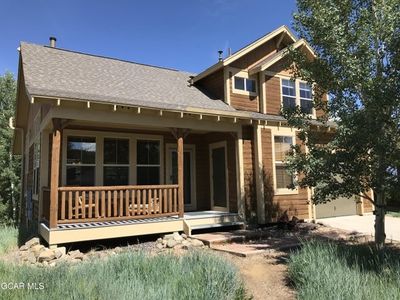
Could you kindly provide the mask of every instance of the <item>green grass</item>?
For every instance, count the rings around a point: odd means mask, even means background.
[[[350,299],[354,300],[363,299],[398,299],[400,294],[400,258],[399,254],[387,252],[383,255],[379,255],[370,248],[364,245],[341,245],[325,242],[312,241],[305,243],[299,252],[292,254],[289,260],[289,276],[298,292],[299,299]]]
[[[122,299],[243,299],[245,294],[242,284],[234,267],[223,259],[214,255],[198,251],[194,251],[180,257],[170,254],[151,256],[142,252],[128,252],[110,257],[108,260],[98,260],[88,261],[75,265],[61,265],[54,267],[42,268],[27,266],[15,266],[5,263],[0,264],[0,282],[44,283],[44,290],[35,290],[26,288],[10,290],[0,288],[0,299]]]
[[[8,251],[17,246],[17,242],[18,232],[17,228],[5,226],[0,226],[0,254],[2,254]]]

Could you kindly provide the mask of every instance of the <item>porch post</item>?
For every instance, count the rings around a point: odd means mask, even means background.
[[[177,138],[177,150],[178,170],[178,187],[179,185],[178,192],[179,213],[179,217],[183,218],[184,214],[184,190],[183,169],[183,165],[184,161],[183,156],[184,152],[183,151],[183,135],[181,131],[179,131]]]
[[[50,205],[49,228],[57,228],[58,210],[58,198],[59,176],[60,161],[61,143],[61,119],[53,119],[52,149],[51,164],[50,190]]]

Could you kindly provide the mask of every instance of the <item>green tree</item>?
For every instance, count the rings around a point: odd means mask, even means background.
[[[12,155],[13,130],[9,126],[9,121],[10,117],[14,116],[15,110],[16,88],[16,82],[12,74],[8,72],[1,76],[0,77],[0,224],[15,225],[18,223],[19,208],[20,180],[20,158]]]
[[[371,201],[375,206],[375,241],[378,248],[383,248],[385,240],[384,224],[387,196],[399,190],[400,181],[396,167],[400,165],[400,2],[396,0],[335,0],[329,1],[297,0],[297,10],[294,14],[294,26],[300,37],[305,38],[315,50],[318,57],[310,60],[299,50],[290,50],[289,55],[295,77],[300,77],[314,85],[314,107],[325,110],[326,116],[318,119],[324,124],[333,119],[338,125],[331,140],[322,146],[320,140],[321,135],[312,128],[312,121],[300,112],[299,108],[282,112],[291,125],[299,129],[299,135],[308,148],[308,153],[301,153],[299,146],[294,148],[288,160],[290,172],[305,174],[297,183],[303,187],[315,187],[313,198],[314,203],[323,203],[341,196],[361,195],[365,201]],[[330,99],[327,103],[322,96],[329,92]],[[372,187],[375,197],[371,197],[369,192]]]

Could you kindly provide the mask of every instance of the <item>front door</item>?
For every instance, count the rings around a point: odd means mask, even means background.
[[[185,211],[196,210],[195,187],[195,177],[194,146],[190,145],[184,145],[184,162],[183,166],[184,180],[184,199]],[[177,150],[175,145],[167,145],[167,184],[178,184],[178,173],[177,154]]]
[[[227,164],[226,145],[225,141],[220,143],[210,144],[210,166],[211,190],[212,208],[215,210],[228,211],[228,189],[227,182],[228,184],[227,173]]]

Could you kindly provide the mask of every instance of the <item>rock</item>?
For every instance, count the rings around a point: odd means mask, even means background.
[[[44,261],[43,264],[43,266],[47,266],[49,264],[48,261]]]
[[[167,244],[167,240],[163,239],[162,242],[162,243],[165,247]]]
[[[184,246],[187,246],[191,244],[190,241],[186,240],[183,240],[181,244]]]
[[[49,267],[55,267],[56,266],[56,262],[51,262],[50,264],[49,262]]]
[[[164,247],[165,246],[161,243],[157,243],[156,246],[157,249],[163,249]]]
[[[173,247],[175,251],[176,250],[184,249],[184,246],[181,244],[178,244]]]
[[[115,247],[114,250],[116,253],[119,253],[123,251],[124,250],[120,247]]]
[[[66,248],[64,247],[59,247],[55,249],[54,248],[54,253],[57,259],[61,258],[64,255],[66,255]]]
[[[26,245],[23,245],[18,249],[21,251],[26,251],[30,248]]]
[[[177,246],[177,242],[173,239],[169,239],[167,242],[167,247],[169,248],[173,248],[176,244]]]
[[[174,240],[179,243],[184,240],[182,236],[177,232],[174,232],[173,235]]]
[[[72,260],[76,259],[79,260],[83,260],[83,255],[84,257],[83,253],[82,253],[78,250],[73,250],[75,251],[70,251],[68,254]]]
[[[35,237],[31,239],[24,244],[29,248],[30,248],[36,245],[40,244],[40,239],[37,237]]]
[[[156,242],[158,243],[162,243],[163,241],[163,239],[162,238],[158,238]]]
[[[187,239],[188,238],[186,234],[184,233],[182,233],[181,236],[183,239]]]
[[[168,234],[164,236],[164,240],[174,239],[172,238],[174,238],[174,234]]]
[[[40,253],[38,258],[38,262],[48,262],[56,258],[55,254],[53,250],[47,249],[49,250],[45,250]]]
[[[34,254],[35,253],[29,252],[28,257],[27,255],[26,259],[29,263],[34,264],[37,262],[37,258],[36,257]]]
[[[36,245],[30,248],[30,251],[37,257],[39,256],[41,252],[45,251],[46,249],[43,245],[37,244],[39,245]]]
[[[191,241],[191,245],[194,247],[200,247],[204,246],[204,243],[202,241],[195,239],[194,239]]]

